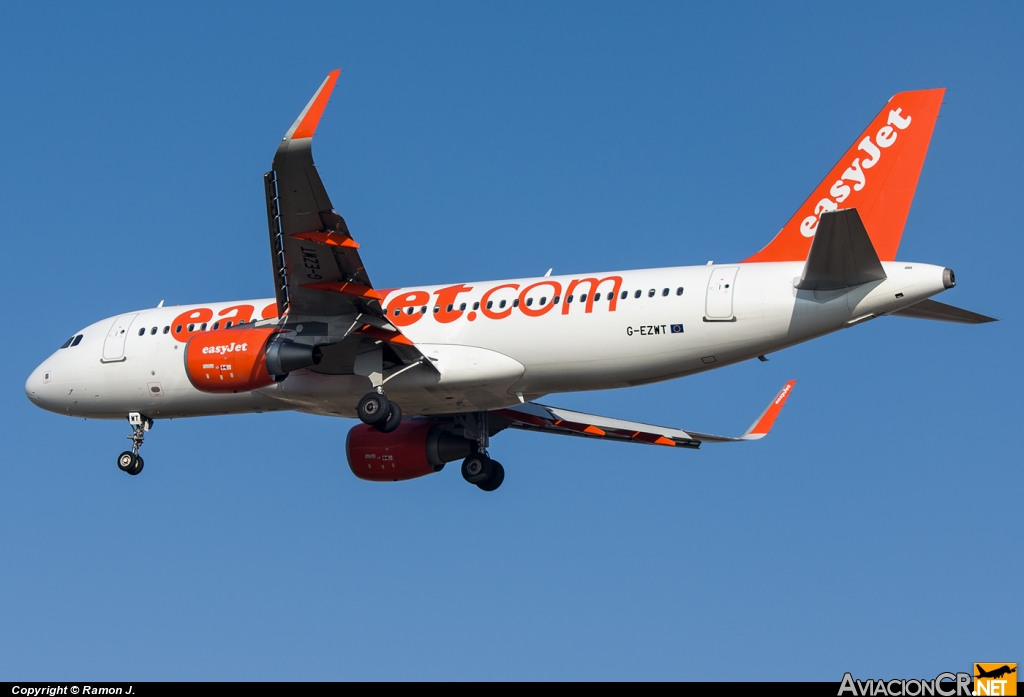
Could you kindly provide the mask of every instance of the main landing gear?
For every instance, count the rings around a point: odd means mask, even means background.
[[[457,417],[459,424],[463,427],[466,437],[476,440],[475,451],[468,457],[464,461],[461,468],[462,475],[466,481],[487,492],[492,492],[499,488],[504,481],[505,473],[503,466],[495,460],[488,457],[487,450],[489,443],[489,425],[487,412],[474,413],[461,415]]]
[[[131,412],[127,418],[134,431],[127,438],[132,441],[132,449],[121,453],[117,459],[117,465],[119,469],[133,476],[139,474],[144,466],[144,461],[139,452],[144,440],[145,434],[153,427],[153,421],[137,412]]]
[[[358,418],[364,423],[384,433],[388,433],[397,429],[402,420],[402,411],[398,404],[387,399],[382,390],[378,390],[367,394],[358,402],[357,411]]]
[[[489,458],[485,453],[477,452],[466,458],[461,466],[462,475],[467,482],[474,484],[483,491],[490,492],[500,487],[505,476],[504,467],[498,462]]]

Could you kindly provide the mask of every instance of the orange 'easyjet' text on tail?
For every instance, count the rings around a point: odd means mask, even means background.
[[[945,90],[934,89],[899,93],[894,96],[806,201],[767,246],[744,262],[801,261],[806,260],[821,213],[844,208],[857,209],[881,261],[894,260]]]

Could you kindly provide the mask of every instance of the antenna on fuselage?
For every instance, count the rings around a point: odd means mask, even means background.
[[[157,308],[162,308],[164,304],[164,300],[162,299],[157,306]]]
[[[544,275],[544,277],[549,277],[551,274],[553,270],[553,266],[552,268],[549,268],[547,272]]]

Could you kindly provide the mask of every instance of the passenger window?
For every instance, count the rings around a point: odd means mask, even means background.
[[[170,330],[170,326],[168,325],[163,328],[163,334],[168,334]]]
[[[187,324],[187,328],[188,332],[193,332],[195,328],[195,324],[193,323],[188,325]]]
[[[152,335],[156,335],[158,332],[158,327],[152,327],[150,333]]]
[[[479,308],[479,303],[478,301],[473,303],[473,310],[478,310]],[[490,306],[490,304],[488,304],[488,309]]]
[[[634,296],[636,298],[640,298],[642,294],[642,291],[640,290],[636,290]]]
[[[547,302],[547,298],[545,297],[543,297],[540,299],[539,306],[543,307],[546,303]]]
[[[434,306],[433,309],[433,313],[436,314],[440,312],[440,307],[438,306]]]
[[[499,308],[504,308],[506,305],[506,300],[501,300],[499,304]]]
[[[177,325],[175,329],[175,333],[181,333],[182,329],[182,325]]]
[[[73,335],[72,337],[67,340],[64,344],[60,346],[60,349],[65,349],[69,347],[72,343],[75,338]]]
[[[656,290],[654,289],[650,289],[648,293],[648,297],[654,297],[656,293]]]
[[[669,288],[664,288],[662,292],[662,296],[666,298],[669,294]]]
[[[602,296],[601,293],[595,293],[594,296],[594,300],[595,302],[600,301]]]
[[[465,311],[467,306],[466,303],[461,303],[459,310],[461,311]]]
[[[83,335],[78,335],[74,337],[74,339],[71,344],[71,347],[75,347],[79,345],[83,339]]]
[[[556,295],[552,300],[552,304],[558,304],[561,297]]]
[[[406,310],[406,314],[408,315],[412,315],[415,311],[415,308],[413,307],[408,307]]]
[[[585,302],[587,298],[587,294],[581,294],[579,297],[579,301],[581,302]]]
[[[486,305],[486,309],[491,309],[493,305],[493,301],[488,301]]]
[[[144,329],[146,328],[140,328],[138,334],[140,337],[145,335],[146,330]]]
[[[620,299],[625,300],[628,296],[628,291],[625,291],[625,290],[621,292]]]
[[[422,314],[426,314],[427,310],[427,306],[422,306],[420,310],[421,315]]]
[[[676,294],[677,296],[681,296],[683,294],[684,290],[684,288],[682,287],[678,287],[676,290]]]
[[[453,309],[453,304],[448,304],[447,307],[446,312],[450,313]]]
[[[215,330],[219,329],[219,321],[217,321],[212,325],[212,329]]]
[[[532,306],[533,300],[532,298],[528,298],[526,301],[526,306],[528,307]]]
[[[574,296],[572,295],[568,295],[566,298],[566,302],[570,304],[573,302]]]
[[[201,324],[200,331],[206,331],[207,327],[207,323],[205,322]]]
[[[232,320],[228,320],[225,325],[225,328],[231,328],[233,324],[233,322]]]

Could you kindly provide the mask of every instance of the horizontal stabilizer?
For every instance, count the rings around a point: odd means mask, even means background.
[[[998,321],[997,319],[932,300],[927,299],[913,305],[890,314],[906,317],[969,324],[978,324]]]
[[[872,281],[885,280],[886,276],[878,256],[856,209],[852,208],[822,213],[802,276],[796,287],[803,290],[834,290],[852,287]]]

